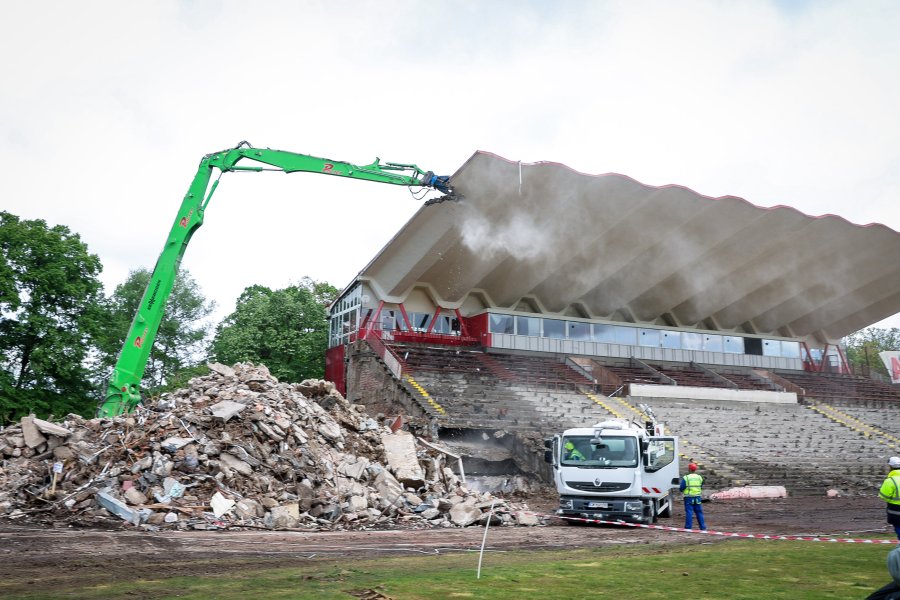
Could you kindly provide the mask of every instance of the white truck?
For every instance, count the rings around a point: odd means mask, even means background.
[[[651,419],[643,426],[624,419],[613,419],[601,422],[591,427],[569,429],[545,441],[545,459],[552,467],[553,476],[560,498],[560,505],[555,514],[564,517],[646,523],[655,523],[659,517],[672,517],[673,488],[679,485],[678,437],[662,435],[662,428],[657,425],[650,411]]]

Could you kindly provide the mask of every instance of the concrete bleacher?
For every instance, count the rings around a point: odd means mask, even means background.
[[[641,382],[639,386],[687,390],[728,386],[728,391],[753,390],[777,392],[796,385],[805,395],[803,403],[656,398],[650,403],[658,419],[666,425],[670,433],[681,438],[682,459],[694,458],[701,463],[711,490],[744,485],[784,485],[791,494],[823,494],[832,487],[851,493],[871,493],[884,476],[886,457],[900,454],[900,403],[896,389],[849,377],[781,371],[771,374],[735,367],[713,367],[701,365],[646,364],[620,360],[605,362],[578,360],[564,361],[564,357],[487,353],[479,349],[444,348],[396,344],[391,349],[402,361],[406,372],[447,411],[437,416],[442,427],[529,431],[548,436],[570,427],[590,425],[614,415],[641,421],[635,405],[638,399],[606,397],[622,383]]]
[[[391,349],[402,361],[405,372],[433,398],[447,413],[440,418],[444,427],[476,427],[515,430],[538,430],[545,426],[559,428],[565,425],[560,418],[573,412],[577,408],[560,400],[569,393],[578,396],[578,387],[591,384],[584,377],[555,358],[547,357],[524,357],[500,354],[488,354],[478,350],[451,348],[440,348],[412,345],[392,345]],[[585,405],[589,401],[581,395],[580,404]]]
[[[884,463],[891,450],[881,441],[852,430],[846,426],[803,405],[739,402],[669,401],[655,401],[653,408],[657,417],[672,430],[713,458],[715,463],[725,465],[746,474],[745,480],[731,483],[747,485],[783,485],[794,494],[823,494],[829,486],[854,491],[870,490],[885,476]]]
[[[900,401],[900,389],[894,386],[863,377],[847,375],[823,373],[812,373],[801,371],[776,371],[777,375],[789,381],[803,389],[803,396],[819,400],[834,402],[886,401],[893,402]]]
[[[784,391],[783,387],[748,368],[734,367],[709,366],[708,368],[728,380],[732,382],[740,389],[753,390]]]

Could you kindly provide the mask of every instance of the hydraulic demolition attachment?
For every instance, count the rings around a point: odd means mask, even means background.
[[[196,174],[183,200],[119,355],[115,368],[109,382],[104,402],[98,407],[98,416],[107,417],[131,411],[141,400],[140,385],[163,314],[176,277],[178,268],[192,235],[202,225],[204,213],[223,173],[238,171],[253,171],[310,172],[405,186],[433,188],[446,195],[445,199],[454,199],[449,177],[436,175],[413,164],[389,163],[381,164],[378,158],[371,164],[363,166],[279,150],[255,148],[245,141],[235,147],[206,155],[201,161]],[[219,176],[210,186],[213,170],[220,170]],[[237,164],[244,159],[257,164]]]

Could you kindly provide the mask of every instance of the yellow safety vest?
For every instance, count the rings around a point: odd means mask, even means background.
[[[684,496],[688,497],[701,496],[701,488],[703,479],[699,474],[693,473],[689,473],[683,477],[685,483]]]
[[[892,470],[882,484],[878,496],[889,504],[900,505],[900,470]]]

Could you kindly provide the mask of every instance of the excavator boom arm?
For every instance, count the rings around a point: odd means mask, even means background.
[[[311,172],[397,185],[434,188],[452,197],[448,176],[436,176],[412,164],[389,163],[381,164],[379,159],[365,166],[279,150],[254,148],[242,141],[237,147],[204,156],[179,209],[124,342],[107,388],[105,399],[98,409],[98,416],[105,417],[118,415],[132,410],[141,400],[140,385],[179,267],[187,246],[196,230],[202,225],[206,207],[219,182],[218,178],[209,186],[215,169],[221,172],[274,170],[288,173],[297,172]],[[245,159],[253,164],[237,164]]]

